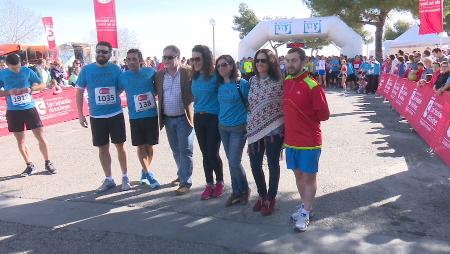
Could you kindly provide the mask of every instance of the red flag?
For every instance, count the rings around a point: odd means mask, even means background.
[[[443,32],[443,0],[419,0],[419,5],[420,27],[419,34],[430,34]]]
[[[109,42],[113,48],[118,48],[117,37],[116,19],[115,8],[115,0],[94,0],[94,8],[96,21],[97,37],[97,41],[104,41]]]
[[[53,28],[53,24],[52,17],[42,17],[42,21],[44,26],[47,37],[48,42],[49,50],[53,52],[53,57],[56,58],[58,57],[58,53],[57,51],[54,33]]]

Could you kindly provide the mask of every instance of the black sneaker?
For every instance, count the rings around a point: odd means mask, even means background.
[[[51,174],[56,174],[56,169],[52,163],[53,162],[49,162],[45,164],[45,169]]]
[[[32,164],[28,165],[27,165],[26,169],[21,173],[21,176],[25,177],[27,176],[31,176],[36,169],[34,165]]]

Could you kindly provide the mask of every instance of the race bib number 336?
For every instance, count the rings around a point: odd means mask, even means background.
[[[95,101],[97,105],[111,105],[116,103],[116,88],[114,87],[98,87],[100,88],[95,88]]]
[[[149,92],[142,94],[134,95],[134,100],[136,112],[140,112],[155,108],[156,103],[153,95],[151,92]]]
[[[15,95],[11,95],[11,100],[13,105],[20,105],[30,103],[32,102],[30,93],[29,95],[28,93],[25,94]]]

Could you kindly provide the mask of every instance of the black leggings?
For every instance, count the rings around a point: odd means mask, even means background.
[[[213,171],[216,175],[216,182],[223,182],[223,164],[221,159],[219,155],[220,143],[220,135],[218,129],[218,116],[213,114],[203,113],[196,113],[194,116],[194,126],[196,135],[203,158],[203,166],[207,185],[208,184],[214,184]]]

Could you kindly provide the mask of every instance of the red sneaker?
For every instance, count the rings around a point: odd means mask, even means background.
[[[259,197],[255,204],[254,203],[253,210],[255,212],[259,212],[262,208],[263,204],[265,200],[263,197]]]
[[[201,195],[201,200],[208,200],[211,196],[212,195],[214,190],[213,187],[214,186],[208,185],[205,188],[205,189]]]
[[[223,193],[224,186],[223,182],[217,182],[215,186],[214,191],[212,195],[212,197],[216,198],[220,197]]]
[[[273,210],[274,210],[275,204],[276,203],[275,199],[271,199],[269,200],[265,200],[265,201],[261,209],[261,213],[263,216],[267,216],[271,214],[272,214]]]

